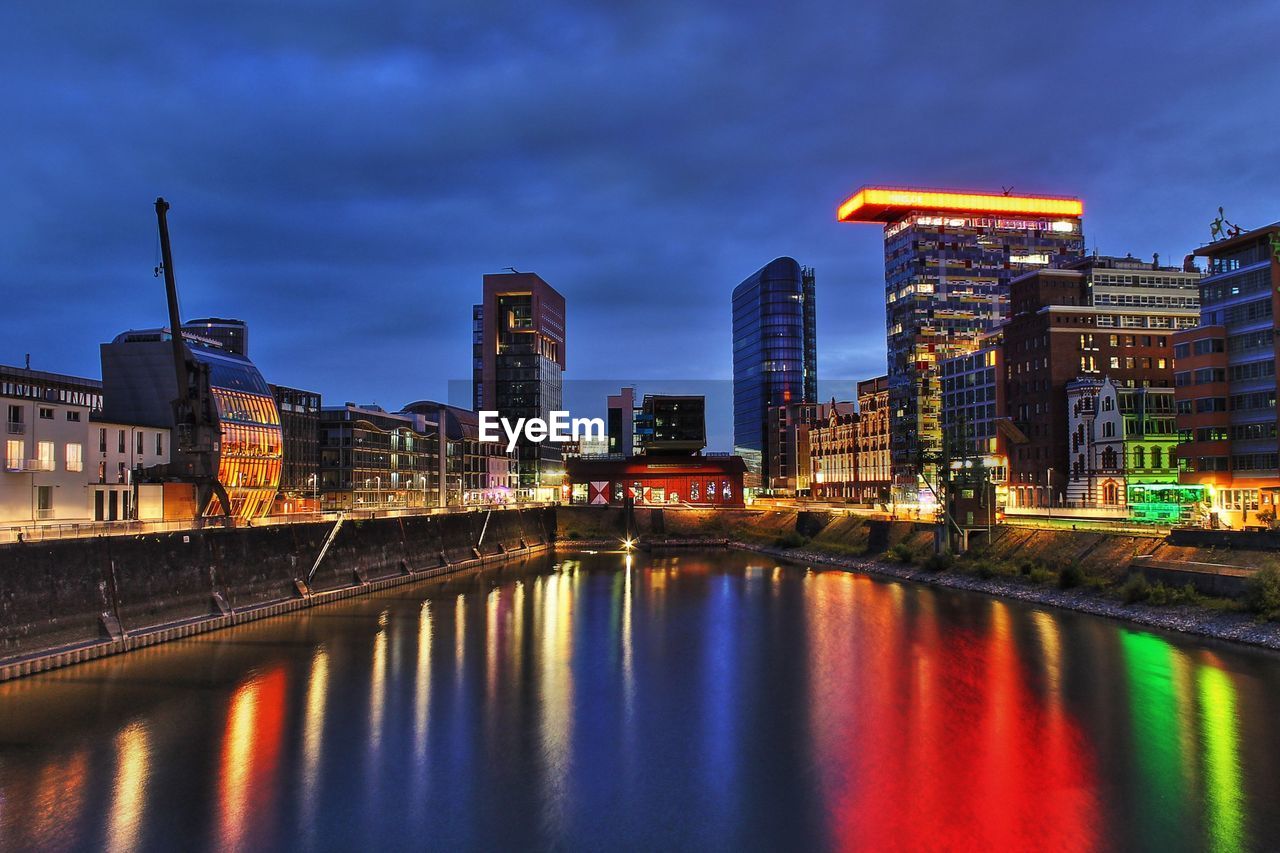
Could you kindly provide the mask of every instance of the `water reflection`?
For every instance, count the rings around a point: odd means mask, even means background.
[[[112,853],[123,853],[137,848],[142,827],[146,799],[148,766],[150,754],[147,731],[141,722],[135,722],[124,729],[116,738],[116,773],[105,848]]]
[[[747,554],[687,554],[586,555],[334,606],[0,688],[0,849],[134,848],[504,848],[965,849],[1248,849],[1280,835],[1280,658],[1166,638],[1103,621],[981,597],[776,564]]]

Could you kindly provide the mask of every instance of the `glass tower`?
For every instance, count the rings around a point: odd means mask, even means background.
[[[885,288],[892,475],[896,500],[909,504],[928,499],[929,490],[918,482],[921,475],[934,482],[934,464],[942,446],[940,360],[973,353],[983,335],[1009,317],[1009,283],[1015,276],[1040,268],[1060,265],[1083,256],[1082,203],[1077,199],[876,187],[864,187],[839,207],[839,221],[878,222],[885,225]]]
[[[734,452],[747,462],[749,476],[759,477],[762,473],[769,408],[791,403],[817,401],[815,271],[783,256],[771,262],[738,285],[732,294],[733,332]]]

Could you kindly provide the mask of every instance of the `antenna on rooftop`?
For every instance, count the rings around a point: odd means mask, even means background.
[[[516,268],[509,266],[503,268],[504,271],[509,271],[517,274],[520,272]]]
[[[1005,196],[1010,196],[1012,193],[1014,188],[1013,186],[1005,187],[1002,186],[1002,194]]]

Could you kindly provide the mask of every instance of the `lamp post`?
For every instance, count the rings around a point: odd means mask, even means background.
[[[1046,497],[1048,512],[1048,518],[1052,520],[1052,478],[1053,468],[1049,467],[1046,473]]]
[[[309,475],[308,480],[312,487],[313,497],[314,511],[318,512],[320,508],[318,490],[318,476],[315,472]]]

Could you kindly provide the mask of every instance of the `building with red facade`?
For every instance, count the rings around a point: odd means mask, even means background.
[[[744,507],[743,482],[746,466],[741,457],[726,455],[697,455],[688,457],[670,456],[647,456],[613,459],[567,459],[565,465],[571,503],[620,507],[629,496],[637,505],[715,507]]]

